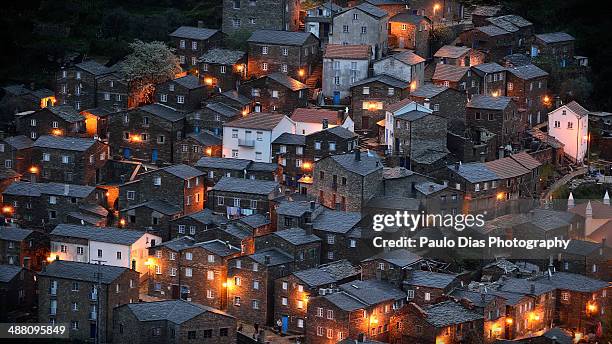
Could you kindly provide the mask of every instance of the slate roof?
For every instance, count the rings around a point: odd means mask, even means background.
[[[496,296],[492,294],[466,290],[459,289],[455,289],[449,294],[458,299],[464,299],[468,300],[477,307],[482,308],[486,307],[487,304],[495,300]]]
[[[444,64],[437,64],[435,67],[435,71],[432,79],[435,80],[455,81],[456,82],[461,80],[466,74],[470,69],[470,67],[459,66]]]
[[[327,300],[341,309],[347,311],[353,311],[365,308],[369,305],[355,298],[344,291],[339,291],[341,292],[337,292],[323,296]]]
[[[204,40],[208,39],[212,36],[219,31],[215,29],[201,28],[189,26],[181,26],[168,35],[172,37],[185,38],[199,40]]]
[[[278,165],[275,163],[262,162],[252,161],[248,168],[248,171],[267,172],[274,172],[278,169]]]
[[[278,265],[287,264],[294,261],[294,259],[291,255],[280,249],[276,248],[272,248],[264,250],[255,252],[255,253],[248,256],[260,264],[268,266],[274,266]],[[269,257],[271,263],[267,264],[265,263],[265,257]]]
[[[540,295],[551,291],[555,289],[555,287],[550,285],[545,284],[538,281],[534,281],[525,279],[511,278],[504,278],[498,281],[502,286],[498,290],[506,292],[518,293],[528,295]],[[532,287],[534,288],[532,291]]]
[[[109,284],[116,280],[120,275],[129,270],[128,268],[102,264],[102,265],[78,262],[62,260],[56,260],[46,266],[46,269],[39,273],[39,276],[45,276],[55,278],[66,279],[90,282],[98,282],[98,277],[101,284]]]
[[[28,94],[32,91],[26,87],[22,84],[18,84],[14,85],[9,85],[2,88],[8,93],[18,96]]]
[[[409,83],[398,79],[392,76],[384,74],[380,74],[372,77],[361,80],[351,84],[351,88],[354,87],[366,84],[373,82],[379,82],[389,86],[405,89],[409,86]]]
[[[206,225],[211,224],[218,223],[216,222],[220,219],[224,219],[223,217],[219,217],[213,213],[211,209],[206,208],[198,212],[187,215],[184,217],[188,217],[201,223]]]
[[[201,157],[195,164],[196,167],[205,168],[212,168],[230,170],[245,170],[249,166],[251,162],[250,160],[242,159],[223,158],[217,157]]]
[[[14,179],[19,177],[22,175],[10,168],[7,168],[3,166],[0,166],[0,180]]]
[[[573,36],[564,32],[555,32],[551,33],[547,33],[539,34],[534,35],[539,39],[546,43],[557,43],[570,41],[574,41],[575,39]]]
[[[435,85],[431,83],[425,83],[419,87],[414,91],[411,92],[412,97],[413,96],[425,98],[431,98],[436,96],[450,88],[447,87]]]
[[[327,44],[324,53],[323,58],[334,59],[356,59],[369,60],[371,53],[371,49],[369,45],[353,45],[331,44]]]
[[[170,300],[127,304],[121,307],[127,307],[138,320],[142,322],[153,321],[168,321],[175,324],[181,324],[200,315],[208,312],[232,318],[232,316],[220,310],[199,304],[185,301],[180,300]]]
[[[4,265],[0,265],[0,282],[5,283],[7,283],[11,281],[16,276],[21,272],[22,268],[18,266],[10,264],[2,264]]]
[[[245,56],[245,52],[237,50],[233,50],[216,48],[210,50],[200,57],[199,60],[201,62],[214,64],[229,65],[233,65],[237,63],[241,59]]]
[[[271,222],[269,218],[262,214],[252,214],[254,215],[249,215],[238,219],[238,221],[252,228],[258,228],[267,225],[271,224]]]
[[[67,105],[60,105],[54,106],[44,108],[68,122],[73,123],[85,120],[84,116],[80,114],[80,112],[75,109],[71,106]]]
[[[334,110],[313,108],[298,108],[293,111],[291,118],[294,122],[315,123],[322,123],[324,119],[327,119],[329,124],[337,124],[338,115],[338,111]]]
[[[165,215],[175,215],[181,213],[182,209],[175,205],[162,200],[153,200],[133,205],[121,210],[125,211],[134,209],[144,207],[151,209]]]
[[[583,275],[563,272],[556,272],[551,275],[553,276],[546,275],[538,278],[536,281],[544,285],[563,290],[567,290],[580,292],[591,293],[611,286],[609,282],[604,281],[591,278]]]
[[[321,241],[320,238],[313,234],[308,234],[304,229],[300,228],[292,228],[288,229],[274,232],[273,235],[277,236],[294,245],[302,245]]]
[[[162,243],[155,246],[154,248],[157,247],[166,247],[176,252],[178,252],[195,244],[195,239],[189,236],[182,236]]]
[[[191,166],[183,164],[177,164],[173,165],[160,169],[182,179],[187,180],[195,177],[204,175],[205,173]]]
[[[274,181],[245,179],[229,177],[224,177],[217,182],[211,190],[217,191],[232,192],[250,194],[268,195],[275,192],[280,184]]]
[[[361,221],[361,212],[354,212],[338,211],[325,209],[322,213],[317,216],[312,222],[314,229],[334,233],[346,233]]]
[[[375,280],[356,280],[339,285],[339,289],[358,299],[364,303],[370,306],[376,305],[382,302],[402,299],[406,297],[406,293],[400,289],[386,282]]]
[[[425,320],[437,328],[447,327],[448,326],[476,320],[483,319],[484,316],[468,309],[459,303],[450,300],[429,306],[423,309],[427,315]]]
[[[338,155],[334,155],[327,157],[332,159],[341,166],[345,169],[351,172],[364,176],[368,175],[383,168],[383,165],[380,159],[376,156],[370,156],[365,152],[361,152],[359,161],[356,160],[354,153],[350,153]]]
[[[411,51],[403,51],[389,56],[391,58],[393,58],[401,62],[405,63],[409,65],[413,65],[427,61],[425,59],[415,53]]]
[[[1,240],[10,241],[21,241],[27,238],[33,231],[31,230],[18,228],[8,227],[0,227],[0,238]]]
[[[406,23],[415,25],[419,25],[419,23],[423,20],[427,20],[425,21],[431,22],[432,21],[428,18],[424,16],[412,14],[407,12],[400,12],[389,19],[389,22],[395,22]]]
[[[599,251],[602,246],[602,242],[595,242],[582,240],[578,240],[574,239],[575,240],[570,240],[569,244],[565,250],[561,250],[561,252],[576,255],[584,256],[588,256]],[[0,233],[0,239],[2,236],[0,231]],[[606,249],[610,249],[607,246]]]
[[[339,125],[334,127],[326,129],[326,131],[344,139],[349,139],[357,136],[357,134],[342,126]]]
[[[125,245],[130,245],[134,243],[147,233],[144,232],[133,230],[122,229],[109,227],[82,226],[69,224],[58,224],[50,234],[52,235],[79,238],[95,241]]]
[[[421,270],[415,270],[411,272],[410,276],[405,279],[403,283],[405,284],[417,286],[422,286],[442,289],[447,287],[454,282],[458,275],[434,272]]]
[[[511,73],[517,77],[522,79],[527,80],[540,77],[548,76],[549,74],[535,65],[533,64],[526,64],[528,65],[517,66],[506,69]]]
[[[506,62],[505,63],[513,66],[517,66],[526,65],[531,63],[531,58],[527,55],[519,53],[515,53],[506,56],[502,59]]]
[[[284,215],[288,216],[299,217],[310,211],[310,201],[287,201],[285,202],[281,202],[276,209],[276,213],[279,215]]]
[[[39,183],[23,182],[19,181],[11,184],[3,191],[3,194],[38,197],[43,194],[83,198],[89,196],[96,188],[92,186],[88,186],[72,184],[50,183]]]
[[[198,77],[190,74],[187,75],[170,81],[172,81],[184,87],[193,90],[191,89],[196,89],[204,86],[205,85],[201,85]]]
[[[366,2],[365,2],[353,7],[350,7],[348,10],[355,8],[356,8],[376,18],[382,18],[388,15],[386,11]]]
[[[315,36],[308,32],[275,31],[277,30],[255,30],[252,34],[248,40],[248,42],[257,43],[265,43],[273,45],[280,45],[301,46],[306,43],[307,39],[311,36]]]
[[[272,144],[296,145],[300,145],[304,146],[305,144],[305,140],[306,136],[302,135],[287,133],[283,133],[273,141]]]
[[[475,183],[495,180],[499,179],[498,176],[483,163],[468,163],[464,164],[460,164],[458,171],[455,165],[449,165],[446,167],[461,176],[467,180],[471,183]]]
[[[497,110],[501,110],[505,109],[509,105],[512,100],[511,97],[500,96],[496,97],[485,95],[475,94],[467,104],[467,107],[472,108],[484,109]]]
[[[180,112],[170,107],[160,104],[156,103],[142,106],[137,109],[139,109],[146,112],[166,120],[171,122],[175,122],[185,118],[186,113]]]
[[[271,130],[275,128],[285,117],[285,115],[281,113],[273,113],[253,112],[244,117],[239,118],[229,122],[224,123],[224,127],[245,128],[254,129]]]
[[[34,142],[33,147],[56,149],[75,151],[85,151],[91,147],[98,140],[91,138],[81,138],[75,137],[57,136],[45,135],[40,137]]]
[[[317,287],[336,283],[344,279],[361,274],[360,270],[354,266],[347,260],[343,259],[313,268],[299,271],[292,274],[311,287]]]
[[[227,224],[220,226],[219,229],[224,232],[240,240],[253,236],[253,235],[252,231],[250,231],[244,228],[240,227],[233,223],[227,223]]]
[[[414,121],[433,114],[430,113],[417,110],[411,110],[413,111],[403,112],[405,113],[396,114],[395,117],[396,118],[408,121]]]
[[[216,239],[212,240],[193,244],[192,247],[200,247],[204,249],[221,257],[226,257],[240,252],[240,249],[220,240]]]
[[[13,136],[4,138],[3,141],[7,144],[13,147],[18,150],[30,148],[33,146],[34,141],[32,140],[28,137],[24,135],[16,135],[18,136]]]
[[[223,96],[238,102],[239,103],[243,105],[247,105],[251,103],[251,99],[241,94],[235,90],[229,90],[222,93]]]
[[[484,163],[486,167],[494,173],[501,179],[505,179],[518,177],[524,175],[531,173],[531,171],[520,164],[510,157],[503,158],[490,161]]]
[[[275,72],[264,76],[277,82],[295,92],[296,91],[303,90],[309,88],[307,85],[299,81],[288,76],[287,74],[279,72]]]
[[[434,57],[438,57],[440,58],[444,57],[451,58],[458,58],[468,53],[469,53],[470,49],[469,47],[458,46],[448,45],[443,45],[434,55]]]
[[[486,25],[488,26],[483,26],[477,27],[474,29],[480,31],[489,36],[492,37],[508,34],[509,34],[509,32],[495,25]]]
[[[241,113],[240,110],[234,108],[223,103],[217,102],[211,102],[206,104],[206,108],[207,108],[225,117],[230,118],[238,115]]]
[[[399,267],[402,268],[409,266],[423,259],[422,257],[406,249],[396,249],[389,251],[380,253],[370,258],[364,259],[363,262],[366,262],[380,259]]]
[[[112,72],[112,69],[101,64],[93,60],[88,60],[90,61],[86,61],[79,63],[75,65],[76,67],[84,70],[96,76],[102,75],[104,74],[108,74]]]
[[[427,181],[428,182],[422,182],[415,185],[416,190],[420,192],[425,195],[429,195],[443,190],[449,187],[445,185]]]
[[[191,133],[187,135],[188,138],[192,138],[198,142],[199,143],[205,146],[212,146],[221,145],[222,143],[222,138],[218,136],[207,130],[202,130],[198,133]]]
[[[572,101],[569,103],[564,105],[568,108],[573,112],[579,116],[582,117],[589,114],[589,111],[587,110],[578,103],[576,101]]]
[[[555,327],[542,334],[542,337],[548,338],[549,339],[551,343],[566,344],[570,344],[574,343],[572,335],[566,331],[560,328],[556,327]]]
[[[494,16],[501,10],[501,6],[476,6],[474,10],[472,11],[472,15],[483,16],[488,16],[486,17]]]
[[[88,225],[96,225],[105,219],[104,218],[104,217],[93,214],[81,212],[70,212],[66,214],[74,219],[81,220],[83,225],[87,224]]]

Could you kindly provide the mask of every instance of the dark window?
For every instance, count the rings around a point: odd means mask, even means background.
[[[227,337],[228,335],[228,328],[220,328],[219,332],[219,336],[223,337]]]
[[[346,181],[346,177],[342,177],[342,184],[343,186],[346,185],[347,179]]]
[[[196,339],[196,331],[188,331],[188,339]]]
[[[324,179],[324,172],[322,171],[320,171],[320,179]]]
[[[203,338],[212,338],[213,331],[212,329],[208,329],[203,331]]]

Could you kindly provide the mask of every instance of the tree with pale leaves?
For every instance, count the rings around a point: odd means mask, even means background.
[[[173,54],[173,49],[169,48],[165,43],[156,41],[152,42],[144,42],[136,39],[129,47],[133,50],[122,63],[121,70],[129,81],[136,97],[135,103],[140,104],[150,103],[152,101],[155,85],[173,79],[177,75],[182,73],[178,58]]]

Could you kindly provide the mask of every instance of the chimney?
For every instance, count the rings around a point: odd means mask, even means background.
[[[202,20],[198,20],[197,25],[198,28],[204,28],[204,22]]]
[[[425,98],[424,101],[423,106],[428,109],[430,109],[430,100],[429,98]]]
[[[567,206],[568,210],[574,208],[575,204],[573,194],[571,191],[568,197]]]
[[[558,96],[556,96],[555,99],[555,108],[558,108],[562,106],[563,104],[563,103],[560,97]]]
[[[500,146],[498,150],[498,158],[500,159],[504,158],[504,153],[505,151],[503,146]]]
[[[483,163],[485,162],[486,158],[486,154],[483,152],[481,152],[480,155],[480,162]]]
[[[535,293],[535,289],[536,291],[535,284],[531,284],[530,287],[530,292],[533,296]]]
[[[361,161],[361,153],[359,147],[356,147],[355,150],[355,160],[357,161]]]
[[[64,187],[64,194],[65,196],[69,195],[70,187],[70,185],[69,184],[65,184]]]
[[[455,170],[458,171],[460,169],[461,163],[460,161],[459,161],[455,163]]]
[[[326,119],[325,117],[322,121],[322,128],[323,130],[328,129],[329,125],[327,117]]]
[[[265,255],[264,258],[264,264],[266,264],[266,265],[270,264],[271,258],[269,255]]]
[[[310,211],[313,212],[314,212],[316,206],[316,202],[314,201],[310,201]]]
[[[603,204],[609,206],[610,204],[610,197],[608,191],[606,190],[603,200]]]
[[[311,221],[304,223],[304,230],[306,235],[312,235],[313,233],[313,226]]]

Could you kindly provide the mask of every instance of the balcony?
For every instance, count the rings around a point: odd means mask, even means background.
[[[240,146],[247,147],[254,147],[255,143],[255,140],[239,139],[238,141],[238,145]]]

